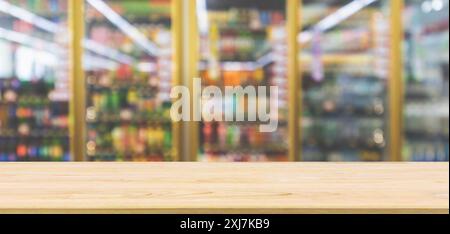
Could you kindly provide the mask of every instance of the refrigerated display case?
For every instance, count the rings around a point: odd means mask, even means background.
[[[185,2],[178,0],[0,0],[0,161],[177,161],[183,158],[194,161],[382,161],[448,161],[448,0],[406,0],[404,9],[402,1],[374,0],[284,0],[198,0]],[[262,122],[172,122],[168,114],[173,101],[169,96],[172,86],[182,84],[192,87],[193,77],[201,77],[203,89],[212,84],[223,89],[227,86],[277,86],[279,90],[278,131],[271,133],[261,133],[258,129]],[[244,107],[247,100],[243,98],[225,97],[226,106]],[[182,124],[187,133],[181,143]],[[185,28],[180,27],[185,19]]]
[[[405,94],[404,119],[404,148],[403,157],[405,161],[449,161],[449,155],[449,41],[449,0],[407,0],[404,10],[404,26],[405,30],[404,41],[404,72]]]
[[[69,145],[69,102],[71,98],[69,87],[68,37],[67,16],[67,0],[46,0],[38,1],[0,0],[0,161],[68,161],[72,159]]]
[[[389,131],[389,106],[388,89],[390,70],[390,55],[389,38],[390,34],[388,1],[308,1],[304,0],[302,10],[302,29],[299,35],[299,43],[301,48],[300,59],[300,66],[302,81],[302,103],[303,109],[301,121],[302,145],[302,161],[377,161],[390,160],[388,155]]]
[[[85,153],[88,161],[177,161],[179,146],[174,135],[176,124],[170,120],[170,109],[172,102],[170,95],[171,88],[177,83],[177,79],[174,75],[173,24],[172,17],[173,1],[167,0],[151,0],[117,1],[85,0],[85,39],[83,39],[86,100],[86,113]]]
[[[274,0],[252,1],[231,1],[203,0],[196,2],[195,14],[198,34],[194,40],[198,41],[199,48],[197,52],[199,57],[197,66],[202,88],[210,86],[220,87],[221,91],[225,92],[225,87],[259,87],[277,86],[279,90],[278,128],[275,132],[265,133],[259,131],[260,121],[249,121],[247,117],[244,122],[232,121],[224,121],[226,115],[233,115],[237,113],[237,107],[242,107],[245,113],[248,114],[248,96],[224,95],[223,105],[225,110],[222,121],[203,121],[198,124],[195,135],[199,139],[198,150],[194,150],[194,160],[207,161],[289,161],[288,142],[288,71],[287,60],[288,62],[286,1]],[[229,106],[233,106],[233,111],[227,112]],[[272,96],[266,96],[269,103]]]

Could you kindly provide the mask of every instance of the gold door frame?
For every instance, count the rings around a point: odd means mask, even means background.
[[[171,18],[172,24],[171,28],[172,34],[172,44],[173,42],[172,51],[173,55],[172,57],[173,61],[172,72],[172,85],[177,86],[182,84],[183,57],[182,46],[182,36],[183,4],[183,0],[171,0]],[[181,154],[183,147],[181,140],[182,130],[180,122],[172,122],[172,131],[173,135],[172,144],[172,152],[174,161],[181,161]]]
[[[300,118],[302,110],[300,102],[301,102],[301,97],[302,87],[301,76],[299,68],[300,67],[299,60],[300,47],[298,41],[298,35],[301,30],[301,24],[300,20],[302,12],[302,0],[287,0],[286,11],[287,15],[288,49],[288,92],[289,94],[288,117],[289,151],[289,160],[293,162],[294,161],[301,160],[301,152],[302,146],[301,135]]]
[[[70,134],[70,149],[72,158],[76,161],[85,161],[85,123],[86,125],[85,116],[85,100],[86,96],[85,83],[85,76],[83,68],[83,55],[84,51],[83,49],[82,40],[84,37],[84,12],[85,0],[69,0],[68,9],[69,14],[70,38],[70,53],[69,57],[70,63],[70,88],[71,92],[69,120],[70,128],[69,130]]]
[[[188,61],[185,61],[188,67],[188,86],[191,94],[193,93],[194,83],[193,84],[194,78],[199,77],[198,67],[199,55],[199,33],[197,15],[197,0],[188,0],[188,22],[189,20],[188,39]],[[188,122],[189,134],[189,139],[186,139],[185,143],[189,145],[189,151],[188,161],[198,161],[199,147],[199,123],[194,121],[193,114],[191,112],[191,121]],[[192,95],[191,96],[190,105],[192,108],[194,101]]]
[[[391,24],[390,32],[390,61],[388,89],[389,103],[389,148],[388,152],[390,161],[402,161],[403,135],[403,98],[404,98],[403,93],[403,51],[402,47],[404,30],[402,16],[403,16],[404,0],[390,0],[390,26]]]

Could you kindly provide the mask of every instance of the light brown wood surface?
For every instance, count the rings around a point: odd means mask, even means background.
[[[2,163],[0,167],[0,213],[229,213],[251,213],[255,214],[282,213],[449,213],[449,163],[316,163],[220,164],[190,163]]]

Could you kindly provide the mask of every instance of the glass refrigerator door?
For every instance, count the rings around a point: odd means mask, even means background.
[[[387,160],[386,149],[388,141],[387,131],[388,117],[388,92],[387,88],[389,69],[389,16],[386,9],[389,1],[365,1],[357,0],[335,1],[315,1],[303,0],[302,21],[302,30],[299,36],[301,51],[300,58],[303,90],[302,95],[303,108],[301,125],[302,129],[302,160],[307,161],[376,161]]]
[[[404,16],[405,39],[404,44],[404,73],[405,95],[404,124],[404,160],[411,161],[449,161],[449,38],[449,0],[408,0],[405,5]]]
[[[69,88],[68,53],[67,0],[20,1],[16,0],[0,0],[0,161],[71,161],[69,146],[69,129],[68,122],[70,93]]]
[[[287,50],[286,1],[276,0],[249,0],[245,1],[237,0],[201,0],[196,3],[200,45],[199,72],[203,89],[209,86],[219,87],[224,97],[215,99],[207,98],[210,103],[222,102],[223,111],[219,118],[212,122],[202,121],[199,125],[199,161],[288,161],[287,97]],[[226,95],[226,87],[231,88],[239,86],[257,90],[260,85],[269,93],[269,85],[278,87],[278,96],[268,95],[261,101],[262,95],[258,96],[258,103],[269,102],[278,97],[279,108],[271,113],[277,113],[278,126],[275,132],[261,132],[259,127],[263,124],[268,124],[265,120],[249,121],[249,114],[257,114],[249,100],[248,95]],[[245,121],[226,121],[228,116],[237,116],[237,113],[244,113]]]
[[[172,75],[172,41],[171,0],[137,0],[133,1],[101,0],[86,0],[84,54],[84,64],[87,94],[86,103],[86,153],[88,161],[168,161],[177,160],[174,150],[177,146],[173,144],[173,126],[170,116],[170,110],[171,104],[170,93],[173,82]]]

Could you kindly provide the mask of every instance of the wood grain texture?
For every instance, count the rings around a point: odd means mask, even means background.
[[[0,167],[0,213],[239,213],[267,214],[272,213],[449,213],[449,163],[441,163],[284,163],[240,164],[234,163],[216,164],[194,163],[2,163]]]

